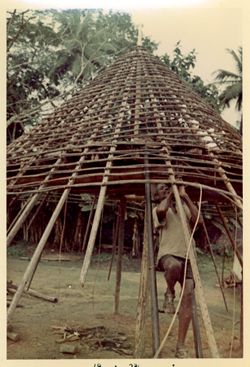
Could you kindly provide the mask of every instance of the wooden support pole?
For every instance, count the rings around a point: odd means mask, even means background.
[[[116,246],[118,238],[119,227],[120,219],[120,211],[117,215],[114,227],[115,227],[113,233],[112,250],[112,255],[111,259],[110,264],[108,275],[108,280],[110,280],[111,273],[112,269],[113,262],[116,252]]]
[[[221,278],[221,282],[224,286],[224,282],[225,268],[225,264],[226,250],[226,246],[227,245],[223,244],[223,252],[222,265]]]
[[[240,290],[241,294],[240,292],[241,298],[241,302],[240,319],[240,345],[243,350],[243,333],[244,329],[243,316],[243,283],[244,279],[243,278],[243,270],[242,272],[242,281],[240,286],[241,288]]]
[[[209,154],[213,159],[213,160],[217,166],[221,177],[223,178],[225,186],[227,187],[228,191],[234,195],[234,199],[233,197],[235,203],[238,208],[243,209],[242,200],[239,199],[237,194],[233,187],[224,170],[221,166],[221,163],[215,157],[213,153],[211,151]]]
[[[46,244],[48,238],[59,215],[61,211],[63,206],[67,199],[70,192],[70,187],[74,182],[82,163],[84,160],[84,155],[80,157],[80,158],[76,166],[76,170],[72,175],[68,182],[69,187],[65,189],[54,211],[36,248],[33,255],[31,260],[25,272],[17,290],[15,294],[8,310],[8,319],[10,319],[25,288],[29,288],[35,272],[43,250]],[[38,194],[33,196],[33,197],[26,207],[27,212],[24,219],[24,212],[22,215],[19,219],[20,219],[20,226],[21,226],[27,217],[29,213],[32,208],[27,209],[32,202],[33,207],[38,198],[39,194]],[[54,166],[40,187],[44,186],[46,181],[49,180],[50,176],[56,168],[56,166]],[[12,233],[12,240],[20,227],[16,229],[16,233]],[[57,160],[57,164],[62,159],[60,158]],[[35,197],[35,202],[32,201]],[[11,238],[9,238],[10,243],[11,242]],[[94,135],[96,132],[94,129]]]
[[[92,221],[94,212],[94,208],[96,203],[96,197],[95,197],[92,203],[91,210],[89,214],[87,225],[83,241],[82,247],[82,251],[84,251],[86,244],[89,233],[90,228]]]
[[[55,223],[57,219],[68,196],[70,190],[66,189],[63,193],[51,218],[35,250],[31,260],[28,265],[21,281],[15,294],[8,310],[8,320],[10,319],[15,309],[24,290],[29,283],[30,285],[30,280],[32,279],[41,255],[48,238]]]
[[[201,313],[207,336],[209,347],[213,358],[219,358],[219,353],[216,342],[208,310],[205,299],[205,297],[200,277],[199,270],[197,264],[193,246],[193,242],[191,246],[190,245],[189,257],[193,273],[195,282],[195,291],[200,305]],[[176,202],[177,208],[178,213],[179,213],[184,233],[185,241],[187,246],[189,246],[190,238],[190,232],[187,221],[185,212],[182,204],[177,186],[173,182],[172,186]]]
[[[223,289],[223,284],[220,278],[219,273],[217,268],[213,251],[212,245],[211,245],[209,237],[206,226],[203,219],[202,223],[205,234],[209,247],[210,253],[214,266],[217,278],[219,284],[223,299],[226,310],[228,313],[228,309],[225,296]]]
[[[24,210],[20,215],[11,229],[8,234],[7,239],[7,246],[9,246],[17,233],[27,218],[32,209],[39,198],[48,181],[49,181],[51,177],[54,173],[58,165],[62,162],[62,157],[58,158],[54,165],[40,186],[37,192],[33,195],[31,199],[27,204]],[[89,149],[88,145],[84,150],[83,154],[79,160],[78,164],[77,162],[76,168],[71,177],[68,183],[67,188],[65,188],[65,191],[70,189],[70,187],[78,173],[77,171],[81,166],[81,164],[84,160],[85,155]],[[89,142],[90,146],[92,142],[97,133],[98,129],[96,128],[95,128]],[[70,141],[68,146],[72,146],[71,145],[74,141],[75,137],[73,137]]]
[[[158,305],[157,290],[155,268],[154,253],[153,236],[152,213],[151,190],[151,186],[149,180],[149,174],[147,165],[148,163],[148,157],[146,152],[145,157],[145,174],[147,181],[145,185],[146,203],[146,215],[148,234],[148,245],[149,267],[150,278],[151,302],[152,331],[153,343],[152,347],[153,351],[153,356],[159,347],[160,343],[159,317],[158,310]]]
[[[147,215],[145,215],[144,222],[144,239],[142,256],[141,265],[141,270],[139,292],[138,299],[136,320],[135,337],[135,343],[134,358],[143,358],[145,349],[145,336],[146,336],[145,332],[146,320],[147,304],[148,298],[149,280],[148,245],[148,236],[147,219]]]
[[[243,261],[242,256],[238,249],[236,244],[230,232],[228,227],[224,216],[221,210],[218,206],[216,206],[224,227],[226,231],[228,237],[234,251],[234,253],[237,257],[242,268],[243,270]],[[240,344],[242,348],[243,346],[243,272],[242,270],[242,275],[241,294],[241,302],[240,321]]]
[[[91,258],[94,247],[101,216],[102,210],[103,210],[106,192],[106,186],[102,186],[100,192],[94,217],[90,235],[87,247],[85,254],[83,263],[82,268],[80,274],[80,282],[83,288],[85,282],[88,269],[90,265]]]
[[[193,294],[192,305],[192,322],[194,339],[196,356],[198,358],[203,358],[202,342],[201,337],[200,331],[198,318],[196,301],[195,296],[195,294]]]
[[[124,243],[125,224],[126,204],[126,200],[123,198],[120,203],[120,208],[119,213],[120,211],[119,231],[118,238],[118,250],[116,268],[116,277],[115,298],[115,304],[114,313],[117,314],[119,313],[120,288],[121,282],[122,266],[122,262]]]
[[[237,213],[237,220],[241,227],[242,229],[243,225],[242,222],[239,216],[238,211]]]
[[[41,201],[32,217],[27,226],[27,231],[28,231],[32,224],[39,212],[44,203],[47,200],[48,194],[47,192],[44,197]]]
[[[82,267],[80,274],[80,281],[82,288],[85,282],[88,270],[89,267],[94,246],[99,225],[100,221],[101,213],[104,206],[105,197],[106,193],[110,170],[112,166],[112,162],[116,148],[117,139],[119,136],[123,120],[124,114],[124,110],[119,114],[118,123],[115,132],[114,139],[112,142],[113,144],[110,149],[105,169],[101,187],[98,199],[97,206],[94,217],[90,235]],[[128,95],[125,95],[121,106],[125,106],[127,101]]]
[[[41,194],[41,192],[39,192],[32,196],[32,198],[27,203],[24,209],[21,213],[13,226],[9,232],[7,236],[7,246],[9,246],[13,240],[19,230],[22,226],[25,221],[33,208],[39,198]],[[55,170],[57,165],[61,162],[61,158],[59,158],[56,162],[54,167],[51,170],[44,180],[42,184],[40,185],[39,190],[43,189],[48,181]]]
[[[197,299],[199,303],[204,325],[206,331],[208,342],[212,357],[217,358],[219,357],[219,354],[214,335],[208,311],[202,286],[193,246],[190,246],[190,261],[193,272],[195,282],[196,286],[195,288]],[[163,131],[161,122],[157,114],[157,108],[155,104],[153,104],[153,109],[155,113],[156,119],[156,123],[158,130],[158,134],[161,138],[161,142],[163,146],[162,154],[166,153],[166,163],[167,171],[169,174],[169,178],[172,185],[177,207],[177,211],[179,212],[184,233],[185,241],[187,246],[189,245],[190,237],[190,232],[189,227],[187,223],[186,217],[181,201],[176,183],[175,177],[173,169],[171,165],[171,161],[169,153],[168,145]],[[154,96],[152,92],[151,98],[153,99]]]
[[[15,236],[27,218],[29,214],[33,208],[38,199],[40,195],[38,192],[37,194],[35,194],[27,204],[26,206],[17,220],[11,229],[7,236],[7,246],[9,246],[12,242]]]

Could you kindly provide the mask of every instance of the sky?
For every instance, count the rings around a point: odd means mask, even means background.
[[[203,79],[205,83],[214,82],[214,77],[213,72],[219,69],[223,69],[235,71],[232,57],[226,51],[227,48],[237,50],[243,43],[243,2],[240,0],[229,0],[225,1],[215,0],[136,0],[115,0],[117,1],[107,0],[98,1],[92,0],[72,0],[68,1],[56,0],[8,0],[7,5],[8,8],[72,8],[110,8],[125,11],[130,13],[133,21],[141,30],[143,35],[148,36],[159,44],[158,53],[160,55],[168,53],[170,57],[177,42],[181,41],[182,49],[184,53],[188,53],[195,48],[197,58],[194,73],[198,75]],[[231,108],[224,111],[222,115],[225,120],[234,125],[236,120],[239,120],[239,115],[235,110],[235,106],[233,103]]]
[[[239,46],[242,46],[242,13],[241,9],[205,9],[195,8],[175,9],[161,9],[135,10],[131,11],[132,18],[137,25],[143,24],[142,33],[149,36],[154,40],[160,43],[158,50],[159,54],[167,53],[171,55],[177,42],[181,40],[182,49],[185,54],[195,49],[197,58],[194,73],[200,76],[205,83],[213,82],[215,78],[214,72],[219,69],[223,69],[232,71],[236,71],[232,56],[226,50],[227,48],[237,50]],[[223,116],[228,122],[233,123],[238,117],[234,105],[229,109],[224,112]]]

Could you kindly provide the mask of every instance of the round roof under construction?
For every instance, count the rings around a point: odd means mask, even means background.
[[[241,135],[223,119],[157,58],[141,47],[136,47],[123,54],[110,66],[105,69],[87,86],[58,108],[31,130],[8,146],[8,193],[12,198],[16,196],[24,197],[53,190],[62,191],[68,187],[72,193],[98,193],[101,186],[107,186],[109,196],[115,197],[126,194],[144,195],[145,182],[171,182],[170,177],[177,183],[182,181],[187,184],[192,198],[197,199],[199,185],[203,185],[203,194],[205,199],[211,202],[223,201],[223,191],[237,197],[242,195],[242,162]]]

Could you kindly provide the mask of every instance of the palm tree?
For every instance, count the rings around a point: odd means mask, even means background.
[[[231,49],[227,49],[227,51],[233,58],[235,62],[236,69],[236,73],[221,69],[216,71],[216,80],[218,80],[219,84],[225,87],[225,88],[222,92],[219,97],[223,108],[228,107],[233,100],[236,100],[236,109],[241,112],[242,108],[242,47],[238,47],[238,53]],[[240,128],[240,132],[242,135],[242,116],[241,114]]]

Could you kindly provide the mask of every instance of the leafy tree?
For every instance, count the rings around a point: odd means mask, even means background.
[[[9,141],[21,134],[23,130],[22,121],[23,123],[23,112],[33,110],[33,115],[26,114],[25,121],[27,122],[28,115],[28,123],[31,124],[36,120],[38,111],[40,110],[40,101],[48,97],[54,97],[60,93],[50,81],[47,76],[53,62],[53,57],[51,57],[51,48],[57,44],[56,35],[52,28],[41,21],[33,11],[27,11],[21,12],[13,11],[7,15],[7,101],[8,137]],[[17,129],[13,128],[12,121],[19,125],[19,134],[11,134]]]
[[[81,10],[77,11],[67,10],[57,14],[57,19],[61,25],[58,32],[61,39],[61,43],[64,47],[59,50],[57,56],[58,56],[56,66],[51,72],[57,80],[62,78],[65,73],[70,73],[72,81],[76,84],[84,84],[86,80],[91,79],[97,74],[100,69],[113,61],[121,51],[136,44],[138,33],[136,28],[133,24],[129,14],[109,11],[106,15],[101,10],[97,11],[93,10],[91,11]],[[143,40],[143,45],[151,51],[158,46],[146,36]]]
[[[8,140],[11,141],[23,132],[24,127],[35,124],[44,108],[57,105],[70,96],[74,90],[84,85],[96,75],[100,69],[111,63],[123,50],[137,44],[138,31],[133,23],[129,14],[109,11],[107,14],[100,10],[84,10],[73,9],[61,11],[53,10],[14,12],[7,13],[7,96]],[[192,75],[192,70],[195,66],[196,58],[194,49],[187,55],[183,55],[179,41],[174,51],[174,56],[171,61],[167,53],[160,58],[185,81],[204,98],[215,107],[218,108],[218,92],[215,86],[205,85],[200,77]],[[159,45],[146,36],[142,40],[142,45],[153,53]]]
[[[159,58],[173,71],[208,103],[214,108],[219,111],[220,110],[219,91],[213,83],[205,85],[202,79],[198,76],[193,74],[192,72],[195,67],[196,57],[196,53],[195,49],[191,50],[186,56],[182,53],[180,40],[176,45],[173,51],[173,56],[172,60],[167,54],[165,54]]]
[[[236,101],[236,109],[241,112],[242,108],[242,47],[238,47],[238,53],[231,49],[227,49],[227,51],[233,58],[235,63],[236,71],[237,72],[233,72],[221,69],[216,71],[216,80],[218,80],[220,86],[221,86],[225,89],[220,93],[219,98],[222,104],[223,108],[230,107],[231,101]],[[242,116],[241,114],[240,129],[241,134],[242,132]]]
[[[60,24],[58,34],[61,40],[62,47],[57,51],[57,61],[54,68],[50,72],[56,82],[66,76],[75,84],[84,83],[95,76],[98,70],[110,62],[116,54],[121,49],[136,42],[136,29],[130,29],[133,23],[129,22],[126,15],[109,13],[105,16],[101,11],[71,10],[67,10],[62,12],[57,13],[57,20]]]
[[[54,104],[63,100],[76,88],[83,85],[97,74],[100,69],[110,63],[123,50],[137,43],[137,29],[132,23],[130,15],[123,13],[115,13],[111,11],[106,14],[99,10],[76,10],[59,11],[54,10],[40,11],[29,11],[19,12],[15,11],[8,13],[7,22],[7,62],[8,66],[7,75],[7,83],[8,103],[7,110],[9,141],[21,134],[23,129],[22,124],[29,125],[35,124],[41,111],[42,103],[46,102]],[[143,45],[152,51],[158,46],[146,36],[143,40]],[[14,129],[12,122],[16,125]],[[60,97],[55,101],[56,96]]]

